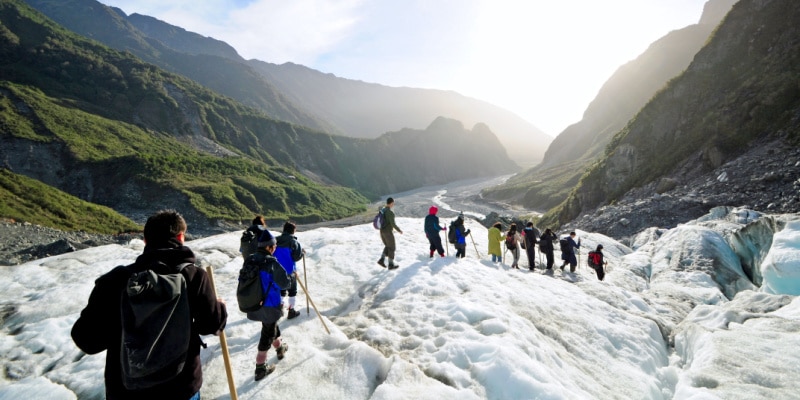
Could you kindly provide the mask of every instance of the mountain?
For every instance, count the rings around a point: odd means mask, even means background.
[[[711,0],[705,4],[703,13],[699,23],[669,33],[649,46],[647,50],[635,59],[622,66],[609,78],[589,105],[580,121],[568,127],[555,138],[547,149],[541,164],[515,176],[502,185],[485,191],[484,196],[493,199],[514,202],[531,209],[546,210],[563,201],[591,163],[601,157],[609,141],[659,90],[688,67],[695,55],[706,43],[710,35],[737,0]]]
[[[545,214],[544,221],[551,224],[565,223],[602,205],[621,202],[646,204],[645,199],[671,204],[673,209],[684,207],[679,202],[702,192],[701,202],[706,209],[717,204],[734,205],[752,205],[757,209],[796,211],[800,205],[795,182],[800,176],[796,166],[797,146],[800,141],[800,93],[795,78],[800,75],[800,29],[796,23],[800,18],[800,2],[740,0],[733,8],[684,73],[674,79],[646,104],[627,125],[612,138],[603,157],[583,175],[577,187],[562,204]],[[760,182],[759,190],[753,193],[742,186],[746,182]],[[650,213],[645,213],[641,225],[647,224]],[[770,151],[760,151],[763,146]]]
[[[417,134],[391,134],[377,141],[334,136],[274,119],[196,84],[192,81],[64,30],[19,1],[3,0],[0,11],[0,70],[5,80],[0,81],[0,117],[3,139],[0,155],[8,169],[36,179],[87,201],[108,206],[135,220],[141,220],[155,205],[181,209],[197,230],[220,230],[220,224],[248,220],[258,212],[274,220],[292,218],[304,223],[339,218],[361,212],[368,201],[362,194],[374,197],[395,189],[400,190],[486,175],[501,175],[517,169],[489,130],[480,126],[467,133],[460,124],[433,123],[434,131]],[[466,155],[472,158],[467,165],[437,163]],[[431,157],[431,143],[439,147]],[[474,140],[462,140],[464,135]]]
[[[245,64],[232,48],[223,42],[210,38],[202,38],[198,35],[173,26],[168,26],[155,19],[137,15],[128,17],[122,10],[106,6],[94,0],[26,0],[26,2],[59,24],[81,35],[98,41],[112,48],[122,51],[128,51],[144,61],[158,66],[168,71],[183,75],[221,94],[231,97],[243,104],[263,111],[272,118],[310,127],[316,130],[333,130],[330,125],[310,114],[301,107],[293,103],[271,83],[267,81]],[[151,37],[136,27],[140,26],[147,32],[158,36]],[[182,51],[177,51],[168,45],[180,46]]]
[[[490,127],[505,147],[511,159],[521,165],[532,165],[539,162],[552,138],[518,116],[506,110],[485,102],[464,96],[452,91],[389,86],[342,78],[320,72],[304,66],[291,63],[279,65],[251,59],[248,63],[283,92],[315,114],[334,124],[346,134],[357,137],[374,138],[384,132],[405,127],[418,128],[425,126],[436,117],[443,116],[461,121],[468,126],[482,123]]]

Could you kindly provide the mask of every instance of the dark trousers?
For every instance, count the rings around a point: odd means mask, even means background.
[[[290,285],[288,289],[281,290],[281,296],[284,297],[288,294],[289,297],[296,297],[297,293],[297,282],[295,274],[291,274],[290,277]]]
[[[543,252],[545,253],[547,261],[547,269],[552,269],[554,264],[554,250],[550,249],[551,250],[544,250]]]
[[[258,351],[268,351],[273,341],[281,335],[279,327],[276,322],[270,323],[262,323],[262,328],[258,346]]]
[[[466,244],[456,243],[454,246],[456,250],[456,254],[455,257],[458,258],[464,258],[466,253]]]
[[[592,268],[594,268],[597,274],[598,280],[603,281],[605,275],[603,266],[602,265],[600,266],[592,266]]]
[[[432,235],[428,234],[427,237],[429,241],[431,254],[432,256],[434,251],[438,252],[441,255],[443,255],[445,251],[442,245],[441,238],[438,233],[434,235]]]
[[[535,247],[531,246],[533,245],[528,245],[525,249],[529,265],[529,268],[533,269],[536,265]]]
[[[386,257],[393,259],[395,258],[395,252],[396,248],[395,239],[392,230],[381,230],[380,233],[382,241],[385,247],[384,247],[381,258]]]

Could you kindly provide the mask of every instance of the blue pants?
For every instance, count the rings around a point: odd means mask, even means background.
[[[497,255],[493,254],[491,254],[492,258],[492,262],[502,262],[502,256]]]

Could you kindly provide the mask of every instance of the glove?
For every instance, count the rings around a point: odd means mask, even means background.
[[[465,233],[465,236],[470,234],[471,230],[467,230]]]

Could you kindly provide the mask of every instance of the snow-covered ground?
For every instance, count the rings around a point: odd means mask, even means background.
[[[468,243],[467,259],[430,258],[420,218],[397,218],[405,234],[397,234],[399,270],[388,271],[375,264],[382,247],[378,233],[369,225],[301,232],[296,235],[307,250],[306,273],[309,293],[331,333],[327,334],[313,308],[307,313],[303,293],[297,297],[302,316],[279,324],[290,350],[272,375],[257,383],[252,380],[260,324],[248,321],[235,305],[236,278],[243,259],[237,253],[239,233],[231,233],[188,242],[203,264],[213,267],[218,293],[228,302],[230,314],[226,334],[239,398],[244,399],[575,399],[800,399],[800,237],[799,215],[764,216],[745,210],[716,209],[704,218],[668,231],[651,229],[636,239],[635,251],[602,235],[579,231],[584,253],[602,242],[610,268],[605,282],[598,282],[583,256],[577,274],[516,270],[487,260],[487,230],[475,222],[468,222],[476,244]],[[92,288],[94,279],[117,265],[131,263],[142,250],[143,242],[135,241],[126,246],[108,245],[1,269],[0,280],[0,358],[5,368],[0,379],[0,399],[102,399],[104,354],[86,356],[73,345],[69,333]],[[205,382],[201,391],[203,399],[226,399],[230,396],[218,338],[204,337],[209,346],[203,352]],[[278,362],[271,350],[268,363]]]

